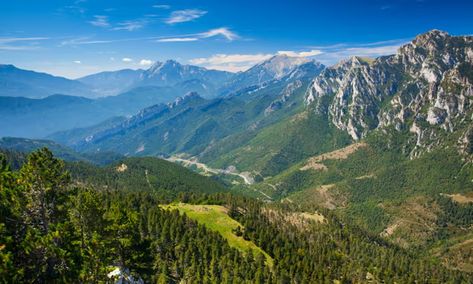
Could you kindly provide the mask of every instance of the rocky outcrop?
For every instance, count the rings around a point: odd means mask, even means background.
[[[371,60],[358,57],[354,57],[326,69],[311,83],[306,95],[306,102],[319,114],[326,115],[337,128],[345,130],[355,141],[365,137],[369,131],[379,128],[393,128],[398,131],[407,130],[415,136],[415,148],[411,154],[415,155],[422,149],[428,149],[434,145],[441,143],[442,132],[452,133],[461,128],[471,120],[471,105],[473,101],[473,36],[451,36],[442,31],[434,30],[418,36],[412,42],[400,47],[395,55],[381,57]]]

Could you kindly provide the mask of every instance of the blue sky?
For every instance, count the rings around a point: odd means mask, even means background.
[[[186,64],[193,64],[209,68],[234,71],[244,70],[255,63],[278,53],[310,57],[329,65],[351,55],[376,56],[394,53],[398,46],[410,40],[416,35],[434,28],[444,30],[454,35],[473,34],[473,1],[398,0],[394,1],[377,0],[357,1],[274,0],[196,1],[154,1],[134,0],[109,1],[75,0],[69,1],[5,0],[0,2],[0,63],[16,65],[21,68],[36,70],[72,78],[101,71],[128,68],[147,68],[155,61],[174,59]]]

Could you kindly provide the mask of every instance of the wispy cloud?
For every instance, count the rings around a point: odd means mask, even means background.
[[[162,9],[170,9],[171,7],[170,5],[162,4],[157,4],[152,6],[153,8]]]
[[[197,41],[201,39],[216,37],[222,37],[227,40],[232,41],[240,38],[236,33],[227,28],[224,27],[215,29],[195,34],[179,35],[159,38],[155,41],[160,42],[188,42]]]
[[[45,37],[3,37],[5,38],[0,38],[0,50],[18,51],[25,50],[31,50],[38,49],[39,47],[37,42],[42,41],[50,39],[51,38]]]
[[[339,62],[340,60],[354,56],[368,57],[373,58],[386,55],[395,54],[400,46],[407,43],[409,41],[406,39],[399,39],[395,40],[383,41],[378,42],[359,44],[341,44],[329,46],[318,46],[317,48],[323,52],[315,56],[316,60],[317,60],[327,65],[331,65]]]
[[[208,12],[206,11],[205,11],[197,9],[188,9],[184,10],[179,10],[173,11],[169,17],[165,21],[165,23],[169,24],[173,24],[187,22],[192,21],[199,18],[203,16]]]
[[[109,27],[110,25],[109,21],[108,16],[102,15],[95,15],[93,20],[92,20],[88,22],[94,26],[101,27]]]
[[[126,57],[122,58],[122,61],[126,63],[130,63],[134,61],[133,60],[132,58],[131,58]]]
[[[155,40],[158,42],[188,42],[195,41],[199,40],[199,38],[193,37],[172,37],[168,38],[163,38]]]
[[[190,64],[200,65],[210,69],[221,70],[233,72],[242,71],[246,70],[252,66],[264,60],[268,59],[275,54],[269,54],[259,53],[257,54],[218,54],[205,58],[197,58],[189,60]]]
[[[130,37],[111,39],[96,39],[89,36],[85,36],[73,38],[69,38],[61,41],[59,46],[75,46],[97,44],[106,44],[123,42],[142,41],[149,41],[165,43],[168,42],[187,42],[198,41],[204,39],[216,37],[220,37],[230,41],[240,38],[236,33],[225,27],[194,34],[176,35],[165,36],[135,37]],[[2,43],[0,37],[0,44]]]
[[[27,41],[31,41],[46,40],[50,38],[46,37],[3,37],[5,38],[0,38],[0,44],[16,42]]]
[[[396,53],[396,52],[399,47],[399,45],[387,45],[389,46],[371,47],[364,47],[348,48],[344,51],[347,53],[355,55],[364,56],[375,57],[379,56],[392,54]]]
[[[79,60],[74,60],[73,63],[77,64],[81,64],[82,62]]]
[[[117,31],[121,30],[132,31],[138,30],[142,28],[154,20],[152,18],[156,15],[147,15],[141,18],[132,20],[128,20],[116,23],[111,22],[108,16],[102,15],[95,15],[93,20],[87,22],[90,24],[97,27],[110,29],[111,30]]]
[[[110,43],[119,41],[121,40],[96,40],[92,39],[89,37],[77,37],[79,38],[75,38],[64,40],[58,45],[61,46],[75,46],[82,45],[95,44],[99,44]]]
[[[121,22],[117,24],[118,25],[111,30],[122,30],[133,31],[138,30],[144,27],[149,21],[146,19],[139,19],[137,20],[133,20]]]
[[[82,15],[86,13],[87,9],[81,5],[85,2],[87,1],[75,1],[71,4],[73,5],[67,5],[63,7],[58,8],[56,11],[56,13],[63,14],[78,14]]]
[[[223,27],[221,28],[213,29],[203,33],[197,34],[202,38],[207,38],[211,37],[220,36],[218,35],[225,37],[226,39],[231,41],[239,38],[239,36],[235,33],[228,29],[228,28]]]
[[[144,66],[148,66],[153,64],[153,61],[148,59],[142,59],[141,61],[140,59],[139,65]]]

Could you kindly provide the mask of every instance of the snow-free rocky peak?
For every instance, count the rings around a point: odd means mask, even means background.
[[[303,57],[293,57],[283,54],[272,56],[272,57],[258,64],[243,72],[236,74],[233,79],[226,83],[221,90],[221,94],[226,95],[251,86],[260,86],[270,81],[281,79],[303,64],[314,61]]]
[[[312,82],[306,94],[306,102],[318,113],[326,116],[336,127],[345,131],[355,140],[362,138],[372,129],[392,127],[398,131],[410,130],[416,145],[411,155],[417,155],[421,149],[429,149],[434,145],[441,143],[442,131],[451,132],[470,127],[466,121],[471,121],[473,93],[473,36],[451,36],[442,31],[434,30],[416,37],[413,41],[399,48],[396,54],[371,60],[358,57],[353,57],[324,70]]]
[[[222,84],[232,76],[232,73],[226,72],[225,71],[209,70],[205,68],[191,65],[184,65],[174,60],[168,60],[163,63],[159,62],[154,63],[151,67],[142,74],[140,85],[170,86],[192,80],[199,80],[207,84],[218,86]]]
[[[260,72],[265,72],[273,78],[278,79],[286,75],[300,65],[309,62],[310,60],[304,57],[293,57],[283,54],[279,54],[281,55],[276,55],[261,63],[256,65],[249,70],[254,69]]]

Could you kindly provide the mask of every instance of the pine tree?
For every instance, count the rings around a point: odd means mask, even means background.
[[[74,268],[72,255],[78,253],[74,248],[74,235],[71,224],[67,222],[67,211],[65,207],[68,201],[68,185],[71,178],[65,169],[64,162],[53,157],[52,153],[48,149],[44,148],[29,154],[27,161],[20,170],[18,183],[25,197],[25,204],[23,212],[26,228],[25,236],[21,244],[26,253],[23,259],[26,277],[33,277],[34,281],[45,282],[73,277],[79,272]],[[68,256],[68,251],[73,253]]]

